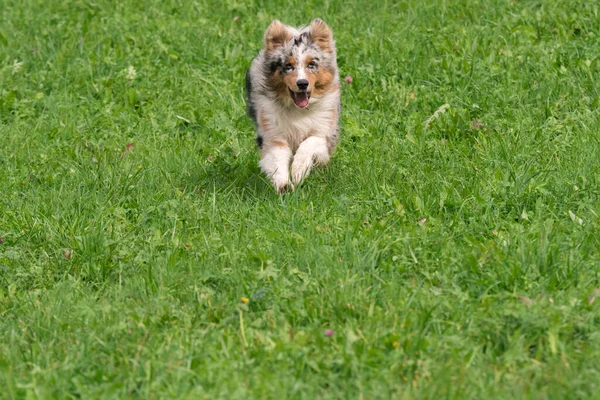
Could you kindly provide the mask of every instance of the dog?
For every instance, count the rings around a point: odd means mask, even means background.
[[[264,34],[264,47],[253,60],[246,74],[246,86],[248,113],[255,123],[257,130],[256,140],[261,152],[260,168],[268,176],[276,190],[280,194],[291,190],[308,176],[313,165],[326,165],[339,140],[339,121],[341,109],[340,98],[341,90],[336,58],[336,49],[332,31],[322,19],[315,19],[306,27],[295,28],[274,20]]]

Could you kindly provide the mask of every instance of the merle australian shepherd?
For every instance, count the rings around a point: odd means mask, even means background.
[[[249,114],[257,126],[257,140],[261,153],[260,168],[271,180],[278,193],[291,190],[308,175],[313,165],[326,165],[338,141],[338,122],[340,114],[340,82],[337,68],[335,43],[330,29],[321,19],[315,19],[308,27],[296,28],[287,26],[276,20],[271,23],[264,35],[264,47],[253,61],[246,75],[246,84]]]

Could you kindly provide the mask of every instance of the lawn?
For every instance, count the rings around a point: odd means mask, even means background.
[[[297,399],[553,399],[600,398],[600,3],[582,0],[534,1],[488,0],[366,1],[216,1],[2,0],[0,16],[0,398]],[[278,196],[259,170],[254,127],[245,113],[243,74],[262,44],[263,32],[274,17],[292,25],[307,24],[314,17],[322,17],[335,32],[341,76],[354,78],[343,86],[342,139],[328,167],[314,172],[294,193]]]

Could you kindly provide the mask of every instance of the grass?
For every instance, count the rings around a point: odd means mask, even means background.
[[[481,0],[274,2],[259,1],[77,1],[5,0],[0,8],[0,280],[0,397],[11,399],[102,398],[364,398],[447,399],[486,398],[598,398],[600,391],[600,5],[584,0],[533,1]],[[320,15],[336,34],[341,74],[354,77],[343,89],[342,141],[328,168],[314,173],[294,193],[278,197],[259,171],[252,123],[245,115],[243,77],[271,18],[298,25]]]

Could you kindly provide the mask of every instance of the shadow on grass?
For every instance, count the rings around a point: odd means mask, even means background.
[[[271,190],[271,186],[264,178],[255,160],[251,157],[236,158],[232,157],[219,157],[202,165],[193,174],[181,176],[180,187],[199,193],[210,193],[214,191],[231,195],[235,195],[243,199],[263,196]]]

